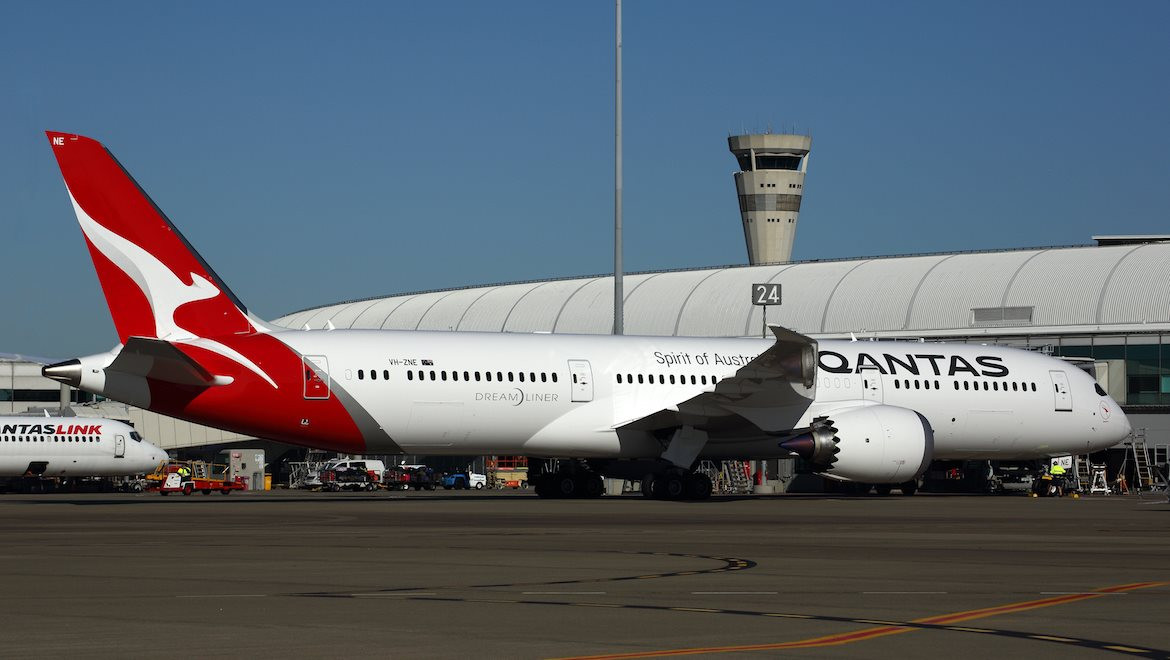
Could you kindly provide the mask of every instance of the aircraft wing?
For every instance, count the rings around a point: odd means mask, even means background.
[[[719,382],[713,391],[704,392],[667,409],[662,409],[645,416],[619,424],[614,428],[646,431],[683,426],[703,427],[717,420],[730,421],[739,417],[766,432],[789,431],[815,397],[817,365],[817,341],[780,326],[768,326],[777,339],[773,345],[741,368],[734,375]]]
[[[214,375],[167,341],[141,337],[129,337],[118,355],[105,370],[183,385],[202,387],[209,387],[228,384],[232,381],[231,377]]]

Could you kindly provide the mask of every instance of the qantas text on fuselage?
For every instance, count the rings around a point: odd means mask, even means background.
[[[854,362],[842,354],[827,349],[818,352],[818,365],[825,371],[831,373],[860,373],[865,369],[875,369],[883,375],[917,375],[954,376],[963,374],[1000,378],[1007,377],[1011,371],[1003,364],[1003,358],[992,355],[979,355],[974,357],[975,366],[962,356],[925,353],[899,354],[882,353],[875,356],[867,352],[859,352]],[[744,366],[754,359],[756,355],[707,353],[694,354],[688,353],[654,351],[655,363],[669,368],[679,366]]]

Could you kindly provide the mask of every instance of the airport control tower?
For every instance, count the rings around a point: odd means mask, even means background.
[[[729,148],[739,163],[739,171],[734,174],[750,265],[789,262],[791,258],[811,142],[811,136],[790,134],[748,134],[728,137]]]

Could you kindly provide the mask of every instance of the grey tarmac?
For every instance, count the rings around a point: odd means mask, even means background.
[[[717,497],[705,502],[665,502],[627,496],[587,500],[543,500],[524,492],[467,492],[335,494],[275,491],[250,495],[0,495],[0,586],[0,657],[171,655],[334,657],[347,653],[401,657],[648,657],[670,655],[845,658],[1170,657],[1170,507],[1164,496],[1043,499],[974,496],[848,497],[825,496]]]

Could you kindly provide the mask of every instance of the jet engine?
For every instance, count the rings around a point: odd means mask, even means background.
[[[928,421],[914,410],[888,405],[872,405],[846,409],[827,417],[816,418],[807,432],[781,443],[780,447],[788,450],[813,464],[818,472],[834,479],[865,483],[882,484],[903,483],[916,478],[924,472],[932,458],[934,439],[933,431]]]

